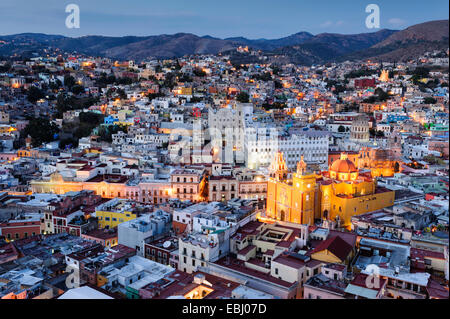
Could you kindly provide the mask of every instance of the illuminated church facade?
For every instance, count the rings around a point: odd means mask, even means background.
[[[358,170],[353,162],[348,159],[346,154],[342,153],[340,158],[331,164],[328,171],[318,173],[308,172],[306,163],[301,159],[297,166],[296,172],[290,177],[282,153],[277,153],[270,167],[270,177],[268,181],[266,216],[272,219],[283,221],[312,225],[316,219],[334,221],[341,227],[346,227],[350,225],[352,216],[388,207],[393,205],[395,192],[378,186],[375,178],[370,173],[362,173]]]

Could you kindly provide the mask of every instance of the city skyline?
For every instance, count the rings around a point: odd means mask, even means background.
[[[0,31],[12,36],[0,36],[0,305],[3,300],[43,299],[50,300],[84,299],[147,300],[171,318],[195,315],[214,317],[254,315],[271,318],[294,299],[313,300],[341,299],[355,302],[409,299],[418,300],[449,299],[450,256],[449,251],[449,36],[448,3],[439,0],[409,4],[405,1],[368,3],[359,0],[336,3],[329,1],[203,1],[76,1],[47,0],[40,2],[3,0],[0,6]],[[172,300],[168,308],[162,300]]]

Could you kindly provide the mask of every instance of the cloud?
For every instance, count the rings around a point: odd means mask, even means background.
[[[331,21],[327,21],[319,25],[322,27],[328,27],[332,25],[334,23]]]
[[[325,28],[334,27],[338,27],[343,25],[344,23],[344,21],[340,20],[335,22],[330,20],[326,21],[321,24],[320,23],[320,27]]]
[[[392,18],[388,20],[388,23],[393,26],[396,27],[404,26],[407,22],[406,20],[399,18]]]

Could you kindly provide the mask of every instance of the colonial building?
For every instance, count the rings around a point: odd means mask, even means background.
[[[369,119],[365,116],[358,116],[352,121],[350,137],[350,140],[355,142],[362,143],[369,142],[370,137],[369,128]]]
[[[278,153],[270,168],[271,175],[268,182],[267,207],[267,217],[278,220],[312,225],[315,219],[327,219],[336,222],[338,226],[349,226],[351,222],[351,217],[357,215],[394,205],[394,191],[377,186],[377,181],[368,174],[359,172],[354,163],[347,158],[346,154],[341,154],[341,159],[336,161],[330,166],[328,171],[320,173],[313,173],[307,172],[307,166],[303,159],[298,163],[296,173],[292,174],[292,178],[288,178],[288,171],[282,154]]]

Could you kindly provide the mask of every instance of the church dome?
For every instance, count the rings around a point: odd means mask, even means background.
[[[341,154],[341,158],[340,159],[333,162],[330,168],[331,171],[338,173],[351,173],[358,172],[358,171],[355,165],[352,161],[348,159],[346,154]]]

